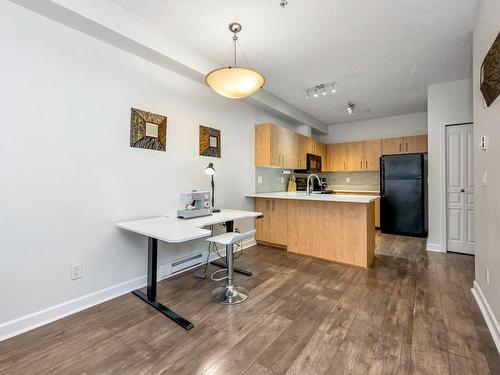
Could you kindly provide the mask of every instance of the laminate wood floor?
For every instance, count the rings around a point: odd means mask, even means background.
[[[428,253],[424,250],[425,240],[377,234],[377,257],[373,268],[367,271],[290,254],[282,250],[259,246],[247,249],[237,263],[254,271],[254,277],[236,276],[237,283],[251,290],[251,298],[241,305],[229,307],[214,304],[209,299],[209,292],[216,284],[209,280],[196,280],[191,273],[163,281],[159,285],[158,300],[193,322],[195,327],[188,333],[132,295],[128,294],[32,331],[0,343],[0,374],[297,374],[500,374],[500,358],[470,290],[474,276],[474,258],[466,255]]]

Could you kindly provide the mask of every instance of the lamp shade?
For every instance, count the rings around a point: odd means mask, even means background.
[[[234,99],[241,99],[252,95],[265,85],[265,79],[263,75],[256,71],[251,69],[238,67],[229,67],[217,69],[207,74],[206,78],[206,82],[209,87],[222,96]]]
[[[215,173],[215,169],[213,165],[213,163],[209,163],[209,164],[205,169],[205,173],[208,175],[214,175]]]

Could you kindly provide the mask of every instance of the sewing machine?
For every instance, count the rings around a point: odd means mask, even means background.
[[[210,208],[210,193],[207,191],[194,191],[190,192],[182,192],[180,195],[180,200],[183,205],[185,205],[185,209],[179,210],[177,212],[177,217],[183,219],[187,219],[199,217],[212,215],[212,212]]]

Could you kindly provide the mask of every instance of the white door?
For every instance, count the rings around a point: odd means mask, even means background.
[[[446,129],[446,166],[447,188],[447,250],[450,251],[470,254],[474,254],[474,197],[472,153],[473,155],[473,133],[472,124],[449,126]]]

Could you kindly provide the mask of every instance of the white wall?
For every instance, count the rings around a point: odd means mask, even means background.
[[[0,309],[0,338],[23,326],[23,321],[10,325],[5,323],[46,308],[143,276],[146,271],[146,238],[116,229],[114,223],[124,220],[173,213],[179,208],[179,192],[192,189],[209,189],[209,180],[203,171],[208,162],[214,162],[216,169],[216,203],[218,207],[251,208],[251,201],[245,199],[243,194],[254,191],[254,124],[267,121],[287,125],[246,104],[220,97],[207,88],[113,47],[8,2],[0,2],[0,33],[2,84],[1,96],[2,112],[0,147],[0,246],[2,257],[0,264],[0,290],[3,302]],[[162,152],[129,148],[130,107],[139,108],[168,116],[167,151]],[[222,159],[198,157],[198,124],[213,126],[222,130]],[[206,246],[203,241],[179,246],[162,246],[160,259],[174,258]],[[83,279],[70,282],[70,264],[83,263]],[[254,224],[240,223],[244,230]]]
[[[446,227],[445,214],[445,198],[444,191],[446,182],[445,175],[445,125],[472,122],[472,99],[471,80],[464,80],[429,86],[428,91],[428,132],[429,182],[429,223],[428,250],[446,251],[446,240],[445,231]]]
[[[500,158],[500,97],[489,107],[485,106],[480,90],[479,75],[480,67],[487,52],[500,31],[500,2],[496,0],[483,0],[479,9],[474,35],[473,60],[474,81],[473,86],[474,108],[474,131],[475,145],[474,149],[476,222],[475,228],[476,254],[475,262],[476,266],[475,279],[485,297],[486,303],[490,308],[491,318],[497,322],[490,329],[497,341],[497,347],[500,351],[500,341],[498,321],[500,320],[500,233],[499,229],[500,205],[500,169],[498,165]],[[480,135],[487,135],[489,144],[487,151],[479,151],[479,139]],[[481,175],[483,170],[487,171],[488,183],[485,188],[481,183]],[[487,286],[485,275],[485,267],[489,267],[490,273],[490,282]]]
[[[320,137],[320,140],[325,143],[337,143],[354,141],[405,136],[418,135],[427,133],[427,114],[424,112],[391,117],[339,124],[329,125],[329,134],[325,136]]]

